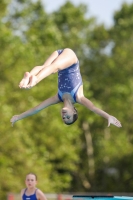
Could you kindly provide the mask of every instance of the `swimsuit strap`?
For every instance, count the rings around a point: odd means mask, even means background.
[[[25,194],[25,193],[27,189],[26,187],[23,194]]]
[[[36,188],[35,193],[36,195],[36,191],[39,189],[37,188]]]
[[[75,93],[78,89],[82,83],[82,81],[71,91],[71,95],[74,96]]]
[[[59,99],[63,102],[63,101],[62,97],[64,93],[69,93],[71,95],[75,103],[76,103],[76,94],[78,90],[78,89],[82,84],[82,80],[70,93],[68,92],[66,92],[62,93],[58,88],[58,95]]]

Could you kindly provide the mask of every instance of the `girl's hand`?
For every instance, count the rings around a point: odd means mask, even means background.
[[[115,117],[110,115],[108,119],[108,126],[109,128],[110,124],[112,124],[120,128],[121,126],[122,128],[121,122],[115,118]]]
[[[14,124],[14,123],[19,120],[18,117],[18,115],[16,115],[12,117],[10,121],[12,124],[12,128]]]

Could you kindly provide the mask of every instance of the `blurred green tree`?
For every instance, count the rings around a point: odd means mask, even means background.
[[[115,13],[114,18],[114,26],[107,30],[103,25],[96,24],[95,18],[88,18],[86,5],[75,6],[68,1],[55,12],[47,14],[40,0],[35,2],[23,0],[16,0],[6,4],[4,0],[0,7],[0,23],[1,27],[0,38],[1,43],[0,50],[1,55],[0,68],[0,82],[2,87],[0,91],[1,109],[0,135],[1,139],[0,144],[1,151],[0,156],[0,167],[1,171],[0,176],[1,181],[0,186],[0,198],[5,198],[6,192],[19,192],[24,185],[24,180],[26,173],[32,171],[38,174],[39,180],[38,186],[45,192],[84,192],[95,191],[104,192],[123,191],[128,192],[132,191],[132,162],[131,158],[132,152],[132,90],[132,50],[133,46],[132,41],[132,5],[123,4],[120,10]],[[73,126],[67,126],[63,124],[60,118],[60,110],[62,105],[57,105],[50,107],[36,115],[20,121],[12,129],[9,122],[12,115],[22,112],[38,104],[45,99],[57,92],[57,74],[53,74],[31,90],[19,90],[18,85],[25,71],[29,70],[35,66],[42,64],[52,51],[66,47],[70,47],[77,53],[80,63],[83,78],[85,95],[97,105],[104,110],[120,119],[123,125],[122,130],[112,126],[107,128],[107,121],[85,109],[79,105],[76,105],[79,112],[79,120]]]

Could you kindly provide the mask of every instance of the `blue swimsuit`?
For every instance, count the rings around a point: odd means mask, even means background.
[[[79,62],[76,63],[67,68],[63,70],[58,71],[58,96],[61,101],[63,101],[62,97],[64,93],[69,93],[72,97],[75,103],[76,101],[76,94],[79,88],[83,83],[82,82],[82,78],[80,73]],[[63,49],[61,50],[57,50],[58,54],[60,55],[63,51]]]
[[[36,194],[36,190],[37,190],[36,188],[35,193],[29,196],[28,197],[25,193],[27,189],[26,188],[22,197],[23,200],[37,200]]]

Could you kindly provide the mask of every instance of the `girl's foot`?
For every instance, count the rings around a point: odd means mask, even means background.
[[[27,86],[28,90],[29,89],[36,85],[37,83],[37,77],[33,75],[30,77],[29,84]]]
[[[29,72],[25,72],[24,76],[19,85],[20,88],[25,88],[26,90],[28,83],[29,85],[30,77],[30,73]]]

